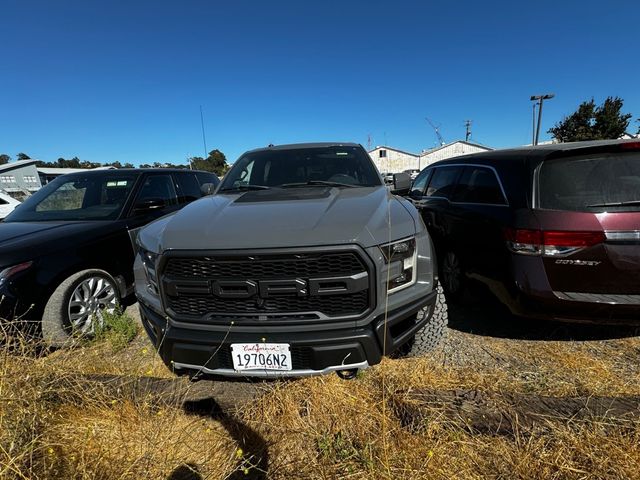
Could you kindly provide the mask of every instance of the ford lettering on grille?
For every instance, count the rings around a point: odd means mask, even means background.
[[[171,296],[176,296],[196,294],[210,294],[220,298],[235,299],[244,299],[256,297],[265,299],[276,296],[296,296],[300,297],[330,295],[350,294],[368,289],[368,275],[366,271],[359,274],[348,276],[310,279],[306,280],[298,278],[289,280],[217,280],[175,281],[169,280],[165,281],[166,293]]]

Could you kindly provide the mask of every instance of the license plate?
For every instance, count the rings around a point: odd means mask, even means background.
[[[291,356],[289,348],[289,344],[279,343],[255,343],[251,344],[231,344],[231,350],[234,370],[238,371],[251,370],[287,371],[292,369]]]

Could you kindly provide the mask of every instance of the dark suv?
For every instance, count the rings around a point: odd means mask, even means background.
[[[558,144],[473,154],[435,163],[423,170],[413,183],[409,196],[420,212],[434,241],[439,263],[441,281],[449,299],[456,300],[469,278],[480,281],[515,314],[555,320],[631,324],[640,323],[640,141],[601,141]]]
[[[54,347],[65,343],[74,333],[83,334],[93,332],[95,318],[101,319],[103,310],[114,311],[120,301],[133,293],[133,267],[134,256],[132,240],[142,226],[212,191],[219,182],[214,174],[198,171],[158,169],[125,169],[121,170],[96,170],[65,175],[48,184],[24,202],[0,224],[0,319],[42,320],[42,333],[45,341]]]

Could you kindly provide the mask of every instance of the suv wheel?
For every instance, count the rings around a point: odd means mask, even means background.
[[[448,310],[444,292],[442,286],[438,285],[436,302],[433,306],[434,310],[430,320],[426,325],[415,334],[413,338],[406,343],[393,355],[394,357],[415,356],[421,356],[434,350],[440,344],[446,333],[446,328],[448,324]],[[417,314],[418,318],[428,315],[428,308],[422,310]]]
[[[42,336],[46,344],[52,347],[62,347],[76,337],[90,337],[95,333],[96,322],[100,324],[104,321],[103,312],[114,313],[120,305],[120,297],[116,281],[107,272],[95,269],[79,271],[65,279],[56,289],[49,299],[45,307],[42,320]]]
[[[450,301],[456,302],[460,300],[464,292],[465,286],[465,277],[463,267],[457,254],[449,250],[444,254],[440,260],[440,279],[443,287],[444,293]]]

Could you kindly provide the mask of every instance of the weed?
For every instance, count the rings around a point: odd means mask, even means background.
[[[103,318],[103,322],[95,322],[95,328],[94,341],[105,341],[109,343],[113,351],[117,352],[125,348],[136,336],[139,330],[138,326],[134,319],[128,315],[120,312],[111,313],[104,311],[102,314]]]

